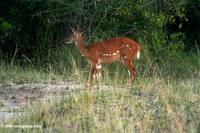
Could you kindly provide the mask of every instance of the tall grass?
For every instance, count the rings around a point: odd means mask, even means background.
[[[10,121],[13,125],[43,125],[43,129],[23,129],[26,132],[44,131],[65,132],[152,132],[199,132],[200,126],[199,120],[200,116],[200,60],[199,55],[189,54],[175,54],[166,52],[161,56],[154,56],[143,46],[141,59],[134,62],[137,72],[136,79],[131,87],[126,83],[129,79],[127,70],[123,64],[118,62],[111,64],[103,65],[102,76],[101,81],[94,81],[94,86],[91,93],[87,92],[87,87],[83,90],[69,91],[57,98],[44,98],[34,102],[30,107],[22,109],[25,114]],[[8,63],[1,61],[0,70],[0,80],[1,84],[14,82],[18,83],[31,82],[44,82],[53,83],[65,81],[70,79],[74,80],[79,84],[86,84],[87,82],[90,66],[73,45],[67,45],[60,49],[50,53],[48,59],[38,58],[38,62],[25,59],[23,61],[14,61],[12,66]],[[9,129],[11,132],[16,131],[20,132],[22,129]],[[2,128],[0,132],[9,131]],[[88,101],[91,97],[93,102]]]
[[[104,90],[93,91],[92,93],[94,100],[92,104],[88,102],[88,94],[87,90],[81,91],[68,92],[58,99],[44,99],[39,102],[37,102],[30,108],[26,109],[26,115],[13,120],[13,124],[43,124],[43,126],[47,131],[53,130],[57,132],[129,132],[199,132],[200,106],[200,97],[199,92],[200,82],[190,79],[191,80],[177,82],[173,81],[166,82],[166,80],[161,78],[154,78],[156,77],[144,81],[136,80],[133,87],[128,89],[127,86],[121,87],[108,88]]]

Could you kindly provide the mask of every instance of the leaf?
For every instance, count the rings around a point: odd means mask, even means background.
[[[11,30],[13,26],[9,23],[9,22],[5,21],[0,25],[0,30],[5,32],[6,31]]]

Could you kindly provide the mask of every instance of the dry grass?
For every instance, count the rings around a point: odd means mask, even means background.
[[[88,92],[86,87],[84,90],[76,90],[68,91],[59,97],[53,98],[47,98],[41,99],[35,102],[29,107],[22,109],[25,114],[17,117],[11,121],[12,124],[21,125],[34,124],[39,125],[43,125],[43,129],[11,129],[10,131],[40,132],[44,131],[63,132],[70,132],[74,133],[81,132],[117,132],[121,133],[136,132],[180,132],[196,133],[200,131],[200,87],[199,58],[185,58],[168,61],[164,66],[162,62],[158,63],[152,59],[145,59],[145,57],[141,59],[141,63],[136,62],[136,66],[138,71],[136,80],[131,87],[126,84],[128,74],[122,65],[118,64],[114,64],[109,66],[105,66],[103,72],[103,78],[101,82],[95,82],[96,87],[94,88],[92,92]],[[22,81],[27,78],[37,82],[42,79],[51,83],[65,80],[67,74],[60,75],[52,71],[46,73],[39,71],[24,71],[27,73],[22,73],[17,68],[7,69],[8,71],[2,74],[9,79],[18,79],[17,77],[9,78],[7,74],[13,75],[12,72],[18,73]],[[68,75],[78,83],[86,83],[88,73],[84,72],[90,68],[87,66],[80,70],[82,63],[71,60],[72,69],[72,73]],[[0,132],[4,132],[7,129],[0,129]],[[2,75],[0,79],[5,82]]]
[[[110,89],[103,86],[99,90],[95,90],[89,93],[85,90],[81,91],[75,91],[67,92],[59,98],[53,99],[43,99],[38,102],[35,102],[30,108],[26,109],[26,116],[18,117],[12,122],[15,124],[43,124],[43,127],[47,127],[48,131],[52,130],[60,132],[75,132],[73,133],[82,132],[199,132],[200,106],[200,97],[199,92],[200,84],[199,80],[190,80],[177,82],[175,81],[169,81],[167,82],[163,79],[159,78],[155,78],[148,81],[150,83],[146,83],[143,81],[136,81],[131,88],[126,86],[122,87],[115,87]],[[89,102],[88,100],[89,94],[93,100],[93,102]],[[31,132],[30,130],[26,130]]]

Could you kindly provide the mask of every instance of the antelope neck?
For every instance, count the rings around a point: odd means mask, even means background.
[[[75,42],[80,51],[80,53],[84,55],[85,56],[87,56],[87,50],[84,45],[82,37],[77,35],[77,41]]]

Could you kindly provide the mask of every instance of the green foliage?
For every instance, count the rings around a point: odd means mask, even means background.
[[[70,34],[70,26],[79,29],[84,32],[84,36],[86,43],[91,43],[112,37],[121,36],[126,36],[132,38],[140,43],[142,47],[146,47],[155,57],[160,57],[163,52],[178,53],[183,50],[198,49],[199,45],[199,11],[198,13],[199,7],[198,1],[186,0],[136,0],[135,1],[129,0],[120,0],[106,1],[92,0],[94,1],[86,0],[83,1],[59,0],[54,1],[50,0],[42,0],[38,1],[32,0],[24,0],[12,2],[11,5],[9,0],[1,3],[0,34],[1,52],[6,60],[12,60],[14,55],[16,59],[24,59],[26,56],[32,63],[40,65],[42,64],[46,65],[53,64],[55,55],[57,59],[65,60],[66,56],[58,56],[58,51],[64,47],[63,39]]]
[[[185,11],[185,15],[187,19],[187,21],[184,25],[183,30],[185,34],[186,38],[185,39],[185,43],[187,44],[186,46],[186,50],[191,49],[194,51],[196,51],[200,46],[200,16],[200,0],[196,0],[192,1],[193,0],[189,1],[186,7]]]
[[[4,20],[0,18],[0,21],[2,21],[0,27],[0,30],[3,32],[5,32],[12,29],[12,25],[8,22],[7,21],[3,21]]]

